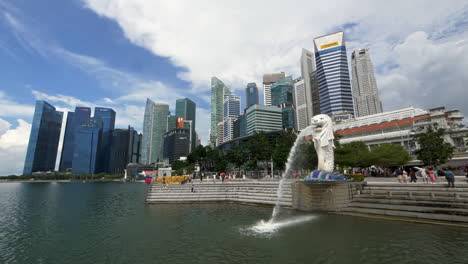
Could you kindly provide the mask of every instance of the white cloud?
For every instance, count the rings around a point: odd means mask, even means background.
[[[26,118],[31,118],[34,112],[34,106],[26,105],[15,102],[12,98],[8,97],[1,89],[0,92],[0,117],[15,118],[19,117]]]
[[[438,35],[446,31],[446,24],[457,25],[451,21],[463,18],[463,10],[467,10],[466,1],[461,0],[451,1],[449,5],[442,1],[359,1],[331,0],[326,2],[306,1],[292,1],[286,2],[278,0],[258,1],[204,1],[84,0],[86,6],[98,14],[115,20],[123,30],[125,35],[130,41],[151,51],[156,55],[168,57],[173,64],[185,68],[178,76],[193,83],[195,90],[209,91],[209,77],[217,76],[234,89],[242,89],[247,82],[256,81],[260,83],[262,73],[282,71],[299,75],[299,60],[301,48],[313,49],[313,38],[343,28],[347,31],[349,49],[363,45],[370,46],[377,66],[390,60],[389,53],[397,43],[413,32],[421,30],[432,31]]]
[[[381,96],[385,104],[384,106],[386,110],[392,110],[411,105],[425,109],[440,106],[445,106],[450,109],[459,109],[468,115],[468,106],[465,101],[468,96],[468,89],[466,85],[468,82],[468,46],[466,41],[456,41],[438,42],[428,39],[427,33],[423,32],[415,32],[407,37],[402,43],[396,46],[391,54],[398,67],[387,72],[386,75],[380,77],[380,84]]]
[[[0,175],[4,175],[15,174],[19,175],[22,174],[29,136],[32,125],[21,119],[17,119],[18,125],[13,129],[9,129],[0,134]]]

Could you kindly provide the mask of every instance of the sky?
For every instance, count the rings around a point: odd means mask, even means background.
[[[252,0],[225,1],[207,0],[187,1],[177,0],[160,1],[146,0],[20,0],[10,1],[0,0],[0,130],[0,175],[18,174],[22,172],[35,104],[35,100],[46,100],[62,112],[72,111],[77,106],[99,106],[112,108],[117,112],[116,127],[124,128],[130,125],[141,131],[146,98],[169,104],[173,113],[176,99],[188,97],[197,103],[197,131],[204,144],[208,139],[210,115],[210,78],[215,75],[244,100],[244,90],[248,82],[256,82],[260,88],[262,74],[283,71],[294,77],[300,77],[299,61],[302,48],[313,50],[313,38],[338,31],[344,31],[348,54],[357,48],[369,48],[384,111],[394,110],[410,106],[426,109],[439,106],[460,110],[468,116],[468,0],[451,0],[449,5],[446,1],[418,0],[370,1]]]

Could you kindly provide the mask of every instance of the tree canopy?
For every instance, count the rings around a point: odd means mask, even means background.
[[[426,129],[421,129],[417,134],[413,135],[413,139],[411,145],[418,148],[414,152],[418,159],[422,161],[424,165],[430,165],[437,166],[441,164],[445,163],[452,158],[455,148],[450,144],[444,141],[443,137],[445,130],[440,128],[438,129],[433,129],[431,126]]]

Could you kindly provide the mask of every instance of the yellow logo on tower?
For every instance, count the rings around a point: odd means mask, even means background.
[[[325,49],[331,47],[340,45],[339,44],[339,42],[334,42],[332,43],[331,43],[320,46],[320,49]]]

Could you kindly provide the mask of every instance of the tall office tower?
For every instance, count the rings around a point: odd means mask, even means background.
[[[291,129],[295,127],[294,113],[293,104],[293,99],[292,95],[293,93],[294,83],[291,76],[287,76],[289,77],[282,78],[276,82],[271,85],[271,100],[272,106],[276,106],[282,108],[283,125],[283,129]]]
[[[246,109],[255,104],[259,104],[258,88],[257,87],[256,83],[248,83],[246,89],[246,102],[245,107]]]
[[[317,70],[317,81],[319,89],[320,103],[320,110],[322,114],[327,114],[337,121],[347,119],[352,117],[354,112],[350,81],[348,67],[344,34],[343,32],[336,33],[324,36],[314,39],[315,54]]]
[[[233,126],[233,122],[237,119],[240,114],[240,106],[241,100],[239,96],[231,95],[226,95],[225,94],[223,104],[224,102],[224,116],[223,123],[224,121],[223,128],[224,129],[223,136],[223,142],[229,141],[229,140],[233,139],[233,132],[234,134]]]
[[[176,128],[177,119],[176,115],[168,115],[167,118],[167,127],[166,131],[169,131]]]
[[[306,94],[306,88],[304,79],[300,78],[302,79],[295,80],[294,84],[293,95],[293,102],[295,113],[296,120],[295,125],[296,123],[296,130],[300,131],[309,125],[310,121],[309,114],[308,116],[307,110],[307,106],[305,92]]]
[[[188,120],[192,121],[191,128],[191,138],[195,139],[196,119],[196,103],[191,100],[187,98],[183,98],[185,99],[177,99],[176,102],[176,116],[178,117],[182,117],[185,119],[183,120]],[[190,150],[194,149],[196,144],[196,140],[193,140],[192,140]]]
[[[223,105],[224,95],[231,94],[230,90],[226,87],[222,81],[215,77],[211,77],[211,112],[210,135],[210,142],[212,146],[215,146],[217,142],[218,128],[218,123],[223,121],[224,116],[223,109]]]
[[[98,159],[98,155],[99,147],[103,124],[102,119],[90,118],[89,120],[80,124],[75,134],[75,143],[76,143],[73,154],[72,169],[72,174],[92,174],[97,173]]]
[[[186,157],[189,155],[191,142],[190,141],[191,134],[191,130],[186,128],[176,128],[170,131],[169,131],[164,134],[164,159],[169,161],[170,164],[177,160],[178,160],[182,157]]]
[[[304,98],[307,115],[306,119],[308,124],[306,126],[310,125],[310,119],[317,113],[314,113],[313,108],[314,99],[313,96],[318,96],[318,88],[312,84],[313,81],[312,76],[316,70],[316,66],[314,56],[312,52],[303,48],[301,56],[301,74],[304,81]],[[316,91],[312,90],[315,89]],[[318,97],[316,100],[317,101]]]
[[[144,116],[143,131],[142,145],[141,152],[141,163],[146,164],[150,164],[158,162],[163,160],[163,136],[166,131],[168,121],[167,117],[170,113],[169,112],[169,105],[165,104],[154,103],[153,101],[148,98],[146,104]]]
[[[282,130],[282,109],[274,106],[255,105],[247,109],[246,114],[246,135],[248,136],[252,135],[256,132],[269,132]]]
[[[352,84],[353,98],[355,110],[355,116],[357,117],[375,114],[383,112],[382,105],[380,100],[372,63],[370,58],[369,49],[355,49],[352,54],[351,64],[352,70]]]
[[[234,121],[233,126],[234,129],[233,134],[233,138],[235,139],[241,137],[243,137],[247,135],[247,123],[246,115],[244,114],[242,114]]]
[[[224,122],[222,121],[217,124],[217,129],[216,146],[223,144],[224,140]]]
[[[96,170],[97,173],[105,172],[109,172],[109,168],[111,143],[112,136],[111,134],[115,127],[116,112],[111,108],[95,107],[94,116],[95,119],[101,120],[102,124],[101,138],[100,141],[98,153],[98,158]]]
[[[45,101],[39,100],[41,101],[36,101],[35,110],[33,118],[31,130],[23,172],[24,175],[30,175],[36,171],[50,171],[55,169],[55,165],[63,116],[63,112],[56,111],[55,107],[54,107]]]
[[[263,75],[264,101],[264,105],[268,106],[272,105],[271,98],[271,85],[280,79],[285,77],[285,73],[283,72],[280,73],[266,74]]]
[[[59,169],[61,171],[71,170],[72,166],[73,156],[75,145],[75,135],[81,124],[85,122],[88,122],[91,116],[91,108],[87,107],[75,107],[75,112],[68,112],[66,125],[61,156],[60,164]]]
[[[142,135],[135,131],[132,127],[128,126],[128,129],[114,129],[111,134],[112,138],[112,144],[110,153],[109,172],[115,174],[123,174],[125,169],[129,163],[139,163],[140,155],[140,148]]]

